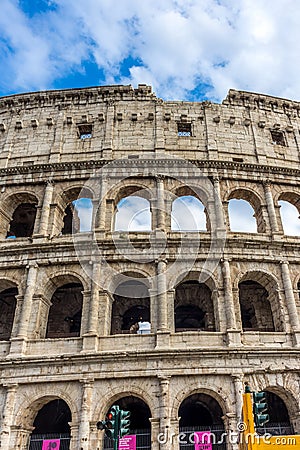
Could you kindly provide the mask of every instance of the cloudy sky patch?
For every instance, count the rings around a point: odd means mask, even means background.
[[[297,43],[300,39],[300,8],[297,0],[241,0],[237,2],[226,0],[116,0],[2,0],[0,23],[0,63],[3,70],[0,82],[0,95],[36,90],[77,87],[108,84],[152,84],[157,95],[165,99],[208,100],[221,101],[230,88],[253,91],[300,100],[299,69],[300,49]]]

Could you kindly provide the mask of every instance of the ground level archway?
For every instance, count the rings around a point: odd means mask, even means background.
[[[49,441],[49,450],[55,450],[55,446],[59,440],[59,450],[69,450],[71,436],[69,423],[71,422],[72,418],[70,408],[64,400],[60,399],[54,399],[42,406],[35,418],[33,425],[34,429],[31,435],[30,440],[29,450],[42,450],[44,441]]]
[[[205,393],[195,393],[186,398],[181,404],[178,413],[179,419],[180,446],[180,450],[194,450],[195,448],[194,442],[197,439],[195,433],[204,433],[209,434],[214,450],[227,450],[226,444],[225,431],[223,419],[224,414],[221,407],[215,398]]]

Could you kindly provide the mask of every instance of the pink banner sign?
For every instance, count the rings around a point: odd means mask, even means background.
[[[59,450],[60,446],[60,439],[51,439],[49,440],[43,440],[43,443],[42,450]]]
[[[119,440],[119,450],[136,450],[136,435],[127,435],[129,436],[125,436]]]
[[[211,436],[211,432],[210,431],[207,431],[203,432],[195,432],[194,435],[195,450],[212,450]]]

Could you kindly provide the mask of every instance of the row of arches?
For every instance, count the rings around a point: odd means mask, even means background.
[[[284,331],[284,321],[276,287],[265,277],[245,274],[238,284],[237,311],[241,328],[245,331],[261,331],[265,332]],[[210,282],[204,283],[199,282],[194,275],[190,275],[188,279],[182,281],[175,287],[174,300],[172,305],[174,328],[174,332],[197,331],[220,331],[217,291]],[[44,322],[39,324],[39,338],[57,338],[78,337],[81,333],[84,288],[80,280],[73,276],[65,283],[57,281],[56,288],[51,297],[47,298],[42,302],[44,310],[42,315]],[[136,333],[143,328],[144,332],[138,334],[151,333],[151,321],[154,319],[148,283],[146,277],[122,282],[116,287],[112,296],[111,323],[110,334]],[[18,297],[18,289],[16,285],[3,281],[0,293],[0,340],[7,340],[11,338],[15,320]],[[147,323],[149,327],[141,326],[141,322]],[[300,279],[297,286],[300,293]]]
[[[124,189],[114,199],[104,200],[100,206],[95,203],[92,192],[88,189],[82,190],[78,188],[70,189],[62,194],[58,203],[48,205],[52,211],[51,223],[47,225],[49,233],[53,235],[66,235],[74,233],[92,231],[94,220],[99,220],[100,213],[97,209],[113,205],[110,224],[104,223],[113,231],[149,231],[155,228],[159,208],[148,192],[132,185],[131,188]],[[164,206],[167,219],[166,221],[171,231],[210,231],[212,226],[211,208],[210,203],[206,195],[196,194],[191,188],[181,188],[174,192]],[[224,225],[229,231],[266,233],[268,227],[266,216],[265,207],[258,195],[244,188],[233,190],[219,207],[224,209]],[[34,194],[20,193],[9,196],[2,207],[2,219],[0,223],[0,230],[6,238],[30,237],[39,231],[36,224],[38,205],[38,199]],[[300,195],[286,192],[278,195],[275,205],[280,212],[277,219],[286,235],[300,235]]]
[[[227,449],[225,434],[225,412],[216,398],[208,393],[199,391],[187,396],[181,403],[178,410],[179,426],[178,432],[182,433],[179,442],[179,449],[192,448],[194,432],[204,431],[213,433],[212,441],[219,443],[217,449],[222,450]],[[45,403],[37,412],[32,423],[33,429],[30,438],[29,450],[35,450],[41,447],[41,442],[48,438],[61,440],[64,450],[69,449],[71,434],[70,423],[72,423],[72,415],[71,410],[67,403],[59,397]],[[117,405],[124,410],[130,411],[131,415],[130,422],[130,435],[136,435],[137,448],[151,450],[151,420],[152,414],[148,405],[144,400],[134,395],[124,395],[110,405],[107,409],[106,414],[113,405]],[[270,421],[264,428],[258,429],[258,434],[268,432],[274,434],[286,435],[295,433],[290,418],[289,412],[283,399],[272,391],[266,391]],[[112,448],[112,441],[106,436],[103,440],[103,450],[108,450]],[[164,443],[169,437],[164,431],[158,437],[160,443]],[[104,416],[97,419],[103,420]]]

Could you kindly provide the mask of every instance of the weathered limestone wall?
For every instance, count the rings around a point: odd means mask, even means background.
[[[254,390],[269,389],[284,399],[296,432],[300,432],[299,410],[300,274],[299,237],[284,235],[278,200],[285,199],[294,204],[300,212],[299,159],[300,104],[267,96],[231,90],[222,104],[163,101],[154,95],[149,86],[141,85],[137,89],[127,86],[113,86],[63,91],[51,91],[0,98],[0,292],[12,287],[18,288],[17,302],[10,341],[0,341],[0,442],[3,450],[27,449],[35,416],[43,405],[55,398],[65,399],[72,413],[71,434],[71,450],[102,450],[101,435],[95,426],[115,400],[127,395],[136,396],[146,402],[151,412],[152,450],[179,450],[178,443],[158,444],[157,435],[168,427],[174,434],[179,432],[179,408],[184,399],[195,392],[207,393],[217,400],[224,414],[222,419],[226,430],[235,430],[240,417],[243,382],[248,381]],[[151,335],[111,334],[113,307],[113,292],[125,272],[146,280],[149,293]],[[195,331],[175,332],[174,308],[175,290],[180,281],[199,279],[204,274],[211,298],[215,331]],[[46,339],[47,323],[53,295],[58,287],[70,283],[82,283],[82,316],[80,337]],[[267,291],[274,324],[274,332],[243,331],[239,295],[239,282],[258,282]],[[114,233],[114,218],[119,200],[141,189],[152,207],[152,232]],[[190,194],[194,187],[206,210],[209,227],[201,233],[180,233],[171,230],[170,217],[173,197]],[[74,235],[61,235],[65,208],[76,198],[83,187],[88,187],[96,211],[93,231]],[[258,233],[237,233],[230,230],[228,203],[231,198],[241,198],[248,201],[254,209]],[[37,213],[32,236],[14,239],[5,239],[16,207],[22,203],[36,203]],[[190,127],[190,136],[178,136],[178,124]],[[191,173],[174,157],[192,162],[195,172]],[[91,137],[80,139],[79,130],[91,131]],[[274,145],[271,131],[283,141]],[[228,450],[237,450],[236,443],[228,443]],[[116,164],[107,170],[103,166],[113,160]],[[89,181],[95,174],[100,181],[94,184]],[[184,241],[183,259],[178,258]]]

